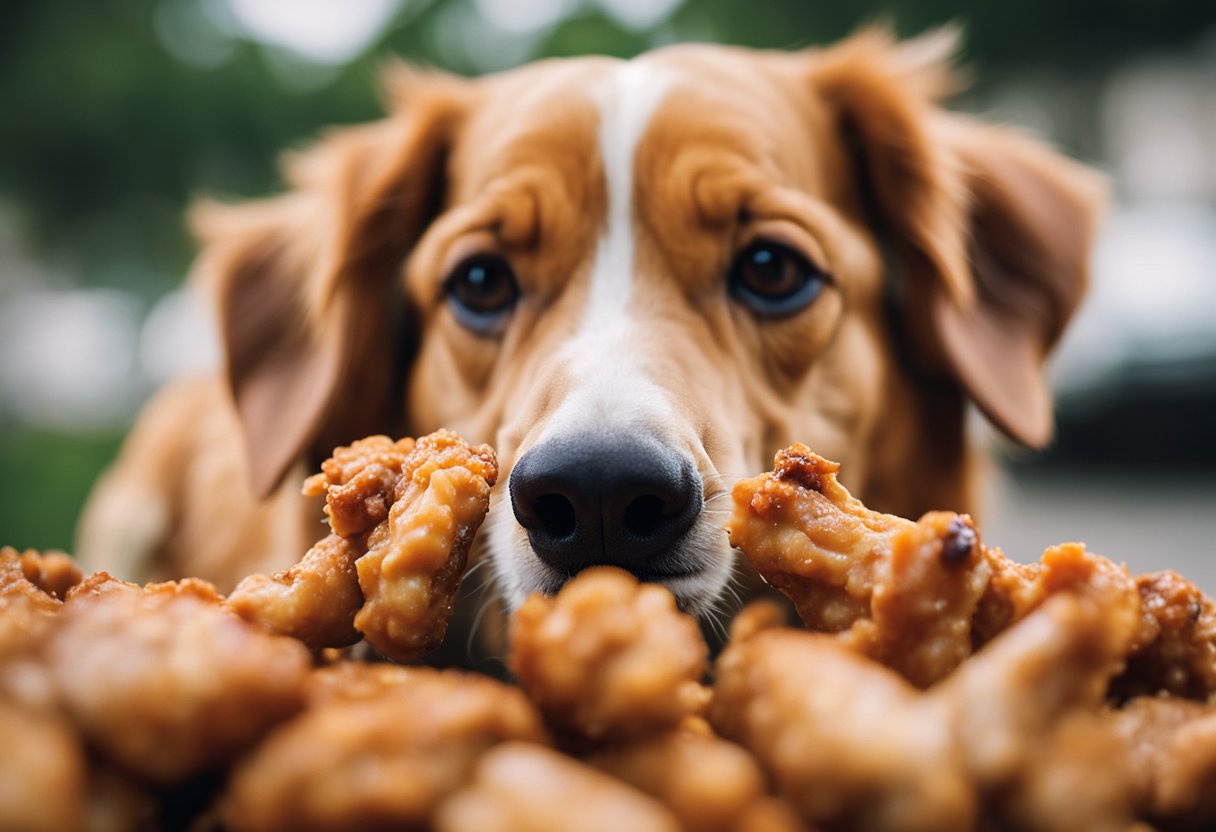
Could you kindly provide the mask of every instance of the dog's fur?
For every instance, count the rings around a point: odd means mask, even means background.
[[[1093,173],[1014,133],[941,110],[939,100],[954,90],[948,33],[899,44],[871,29],[831,48],[786,54],[692,45],[668,47],[628,62],[602,58],[547,61],[474,81],[398,68],[389,73],[387,119],[333,132],[287,163],[288,193],[241,206],[202,205],[193,217],[204,246],[196,274],[216,294],[226,358],[223,378],[174,384],[149,406],[85,513],[79,549],[89,563],[125,573],[198,574],[228,586],[243,574],[292,562],[322,531],[317,507],[298,497],[300,474],[339,444],[370,433],[419,434],[444,426],[497,447],[503,474],[483,539],[507,604],[556,585],[513,516],[504,483],[515,462],[541,439],[593,430],[643,431],[696,461],[707,507],[684,545],[694,548],[700,572],[668,583],[688,609],[705,609],[724,590],[733,558],[717,512],[734,479],[767,468],[774,449],[797,440],[842,463],[845,484],[875,507],[913,517],[932,508],[970,508],[969,459],[963,423],[968,399],[1013,440],[1039,447],[1051,437],[1051,405],[1040,367],[1081,298],[1102,189]],[[771,319],[756,317],[729,297],[724,278],[735,253],[759,236],[797,248],[831,277],[821,296],[797,315]],[[445,304],[441,287],[453,264],[483,250],[508,257],[521,285],[521,297],[503,334],[488,337],[465,330]]]

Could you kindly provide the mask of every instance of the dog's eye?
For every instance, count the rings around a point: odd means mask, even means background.
[[[519,291],[512,268],[503,258],[491,255],[476,255],[461,262],[445,281],[444,290],[448,303],[458,321],[467,328],[480,334],[498,334],[504,326],[519,296]]]
[[[801,254],[786,245],[767,240],[760,240],[753,243],[739,253],[732,264],[729,274],[730,294],[757,314],[777,317],[791,314],[804,308],[819,296],[827,279],[823,272]]]

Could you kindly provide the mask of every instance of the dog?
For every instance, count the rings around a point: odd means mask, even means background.
[[[221,374],[172,385],[150,403],[84,513],[78,550],[88,564],[131,576],[200,575],[226,588],[248,572],[286,567],[324,532],[319,507],[299,496],[299,482],[335,446],[372,433],[422,434],[443,426],[496,447],[503,475],[478,542],[508,609],[535,591],[553,592],[585,565],[611,563],[669,587],[685,610],[705,614],[728,592],[735,556],[721,527],[732,482],[768,468],[775,449],[800,440],[842,464],[843,482],[870,506],[911,517],[935,508],[971,509],[974,460],[964,427],[970,403],[1015,443],[1041,448],[1052,434],[1051,398],[1041,368],[1081,299],[1104,189],[1098,174],[1013,131],[942,109],[957,84],[950,31],[901,42],[872,28],[827,48],[775,53],[708,45],[674,45],[626,61],[596,57],[550,60],[475,80],[395,65],[386,75],[387,118],[334,131],[286,161],[287,193],[242,205],[201,204],[191,218],[203,245],[194,276],[214,294],[226,359]]]

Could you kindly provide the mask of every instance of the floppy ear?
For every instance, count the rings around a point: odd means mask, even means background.
[[[336,130],[309,149],[286,160],[286,174],[291,190],[278,198],[238,205],[198,204],[191,215],[192,228],[205,245],[194,272],[215,294],[228,379],[244,433],[251,485],[260,497],[274,489],[290,466],[305,453],[327,454],[333,446],[365,434],[390,431],[396,404],[404,313],[399,282],[402,260],[438,208],[450,134],[464,107],[467,87],[452,77],[415,75],[413,92],[401,110],[381,122]]]
[[[1043,447],[1053,432],[1051,398],[1041,367],[1080,301],[1088,281],[1088,257],[1106,192],[1098,174],[1010,130],[941,111],[936,102],[957,87],[949,65],[956,37],[948,30],[897,45],[885,32],[869,30],[818,56],[815,82],[854,145],[861,177],[883,233],[895,247],[902,268],[900,292],[910,334],[926,345],[922,359],[942,365],[997,427],[1024,446]]]

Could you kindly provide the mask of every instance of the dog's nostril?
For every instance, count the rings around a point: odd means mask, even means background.
[[[536,514],[545,532],[555,540],[559,540],[572,536],[576,529],[577,522],[574,508],[570,500],[560,494],[546,494],[535,499],[533,506]]]
[[[625,508],[622,519],[625,530],[630,534],[640,538],[652,536],[665,521],[664,515],[666,504],[660,497],[653,495],[642,495],[631,501]]]
[[[531,447],[515,464],[509,482],[512,509],[536,556],[554,570],[571,575],[591,564],[608,563],[641,572],[652,573],[656,562],[665,559],[697,520],[702,506],[701,481],[690,459],[646,435],[590,434],[550,440]]]

